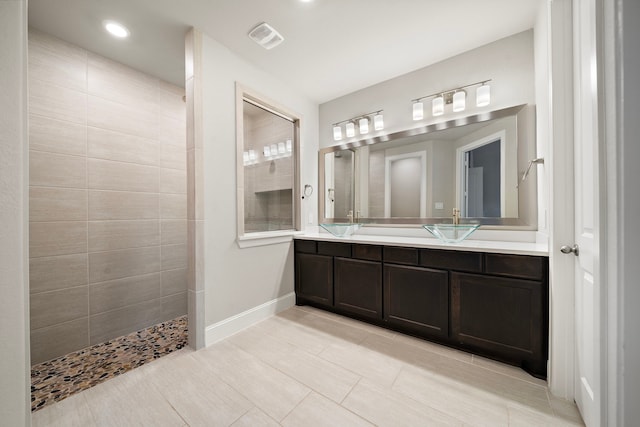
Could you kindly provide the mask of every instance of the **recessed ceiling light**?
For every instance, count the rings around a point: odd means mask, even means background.
[[[104,21],[104,27],[109,33],[115,37],[120,38],[127,38],[130,34],[129,30],[121,24],[114,21]]]

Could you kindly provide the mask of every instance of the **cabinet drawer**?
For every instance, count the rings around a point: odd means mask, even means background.
[[[395,247],[391,247],[385,246],[383,249],[383,258],[384,262],[401,264],[418,265],[418,249],[411,248]]]
[[[317,253],[323,255],[328,255],[344,257],[351,257],[351,245],[343,243],[333,242],[317,241]]]
[[[375,261],[382,261],[382,250],[381,246],[355,244],[352,248],[353,258]]]
[[[312,254],[316,253],[316,243],[315,241],[305,240],[294,240],[294,243],[295,251],[301,253],[312,253]]]
[[[541,257],[517,255],[495,254],[485,254],[485,272],[489,274],[500,275],[537,280],[542,280],[546,272],[545,263],[545,259]]]
[[[445,270],[454,270],[472,272],[482,272],[482,253],[438,250],[424,249],[420,251],[420,265],[427,267],[437,268]]]

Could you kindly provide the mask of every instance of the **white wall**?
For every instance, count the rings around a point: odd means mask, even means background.
[[[380,134],[385,134],[407,129],[437,121],[471,115],[477,112],[503,108],[521,104],[535,104],[533,31],[529,30],[500,40],[429,66],[327,102],[320,106],[320,144],[322,148],[335,145],[332,135],[332,124],[366,113],[383,109],[385,128]],[[470,88],[468,95],[467,109],[460,113],[450,113],[450,106],[446,108],[447,113],[436,120],[431,116],[429,100],[425,100],[425,120],[417,122],[412,121],[412,99],[434,93],[491,78],[491,106],[478,109],[475,105],[475,88]],[[357,134],[353,140],[359,139]]]
[[[0,379],[0,423],[9,426],[30,426],[30,376],[28,300],[28,169],[27,110],[27,3],[22,0],[0,1],[0,97],[0,198]]]
[[[290,89],[285,82],[280,81],[240,58],[209,36],[203,34],[202,47],[202,97],[204,193],[204,252],[206,256],[204,268],[205,306],[205,325],[210,326],[281,297],[291,294],[294,290],[293,253],[291,242],[241,249],[236,244],[236,194],[235,83],[237,82],[301,115],[301,187],[305,184],[313,185],[315,195],[302,201],[302,225],[307,225],[309,212],[316,221],[317,195],[318,105]]]

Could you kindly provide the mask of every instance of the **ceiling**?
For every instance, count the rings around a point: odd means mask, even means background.
[[[29,0],[29,24],[33,27],[94,52],[176,84],[184,85],[184,35],[191,26],[198,28],[249,62],[283,80],[315,102],[322,103],[533,27],[540,0],[314,0],[310,2],[293,0]],[[268,51],[254,43],[246,34],[256,25],[265,20],[283,35],[285,40],[280,46]],[[118,41],[105,33],[101,23],[107,19],[119,21],[129,28],[132,37]]]

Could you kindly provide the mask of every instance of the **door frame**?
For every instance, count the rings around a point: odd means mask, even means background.
[[[420,199],[420,217],[425,219],[427,208],[427,160],[426,151],[417,151],[407,153],[387,156],[385,155],[385,194],[384,207],[385,217],[390,217],[391,204],[391,197],[390,193],[391,187],[391,178],[390,174],[391,164],[393,161],[411,158],[419,158],[421,163]]]
[[[464,193],[461,186],[465,183],[465,173],[466,169],[465,160],[465,153],[494,142],[500,139],[500,190],[501,204],[500,209],[501,217],[506,216],[506,131],[502,130],[485,137],[483,137],[456,149],[456,198],[459,208],[465,207]],[[467,216],[465,212],[461,212],[462,216]]]

